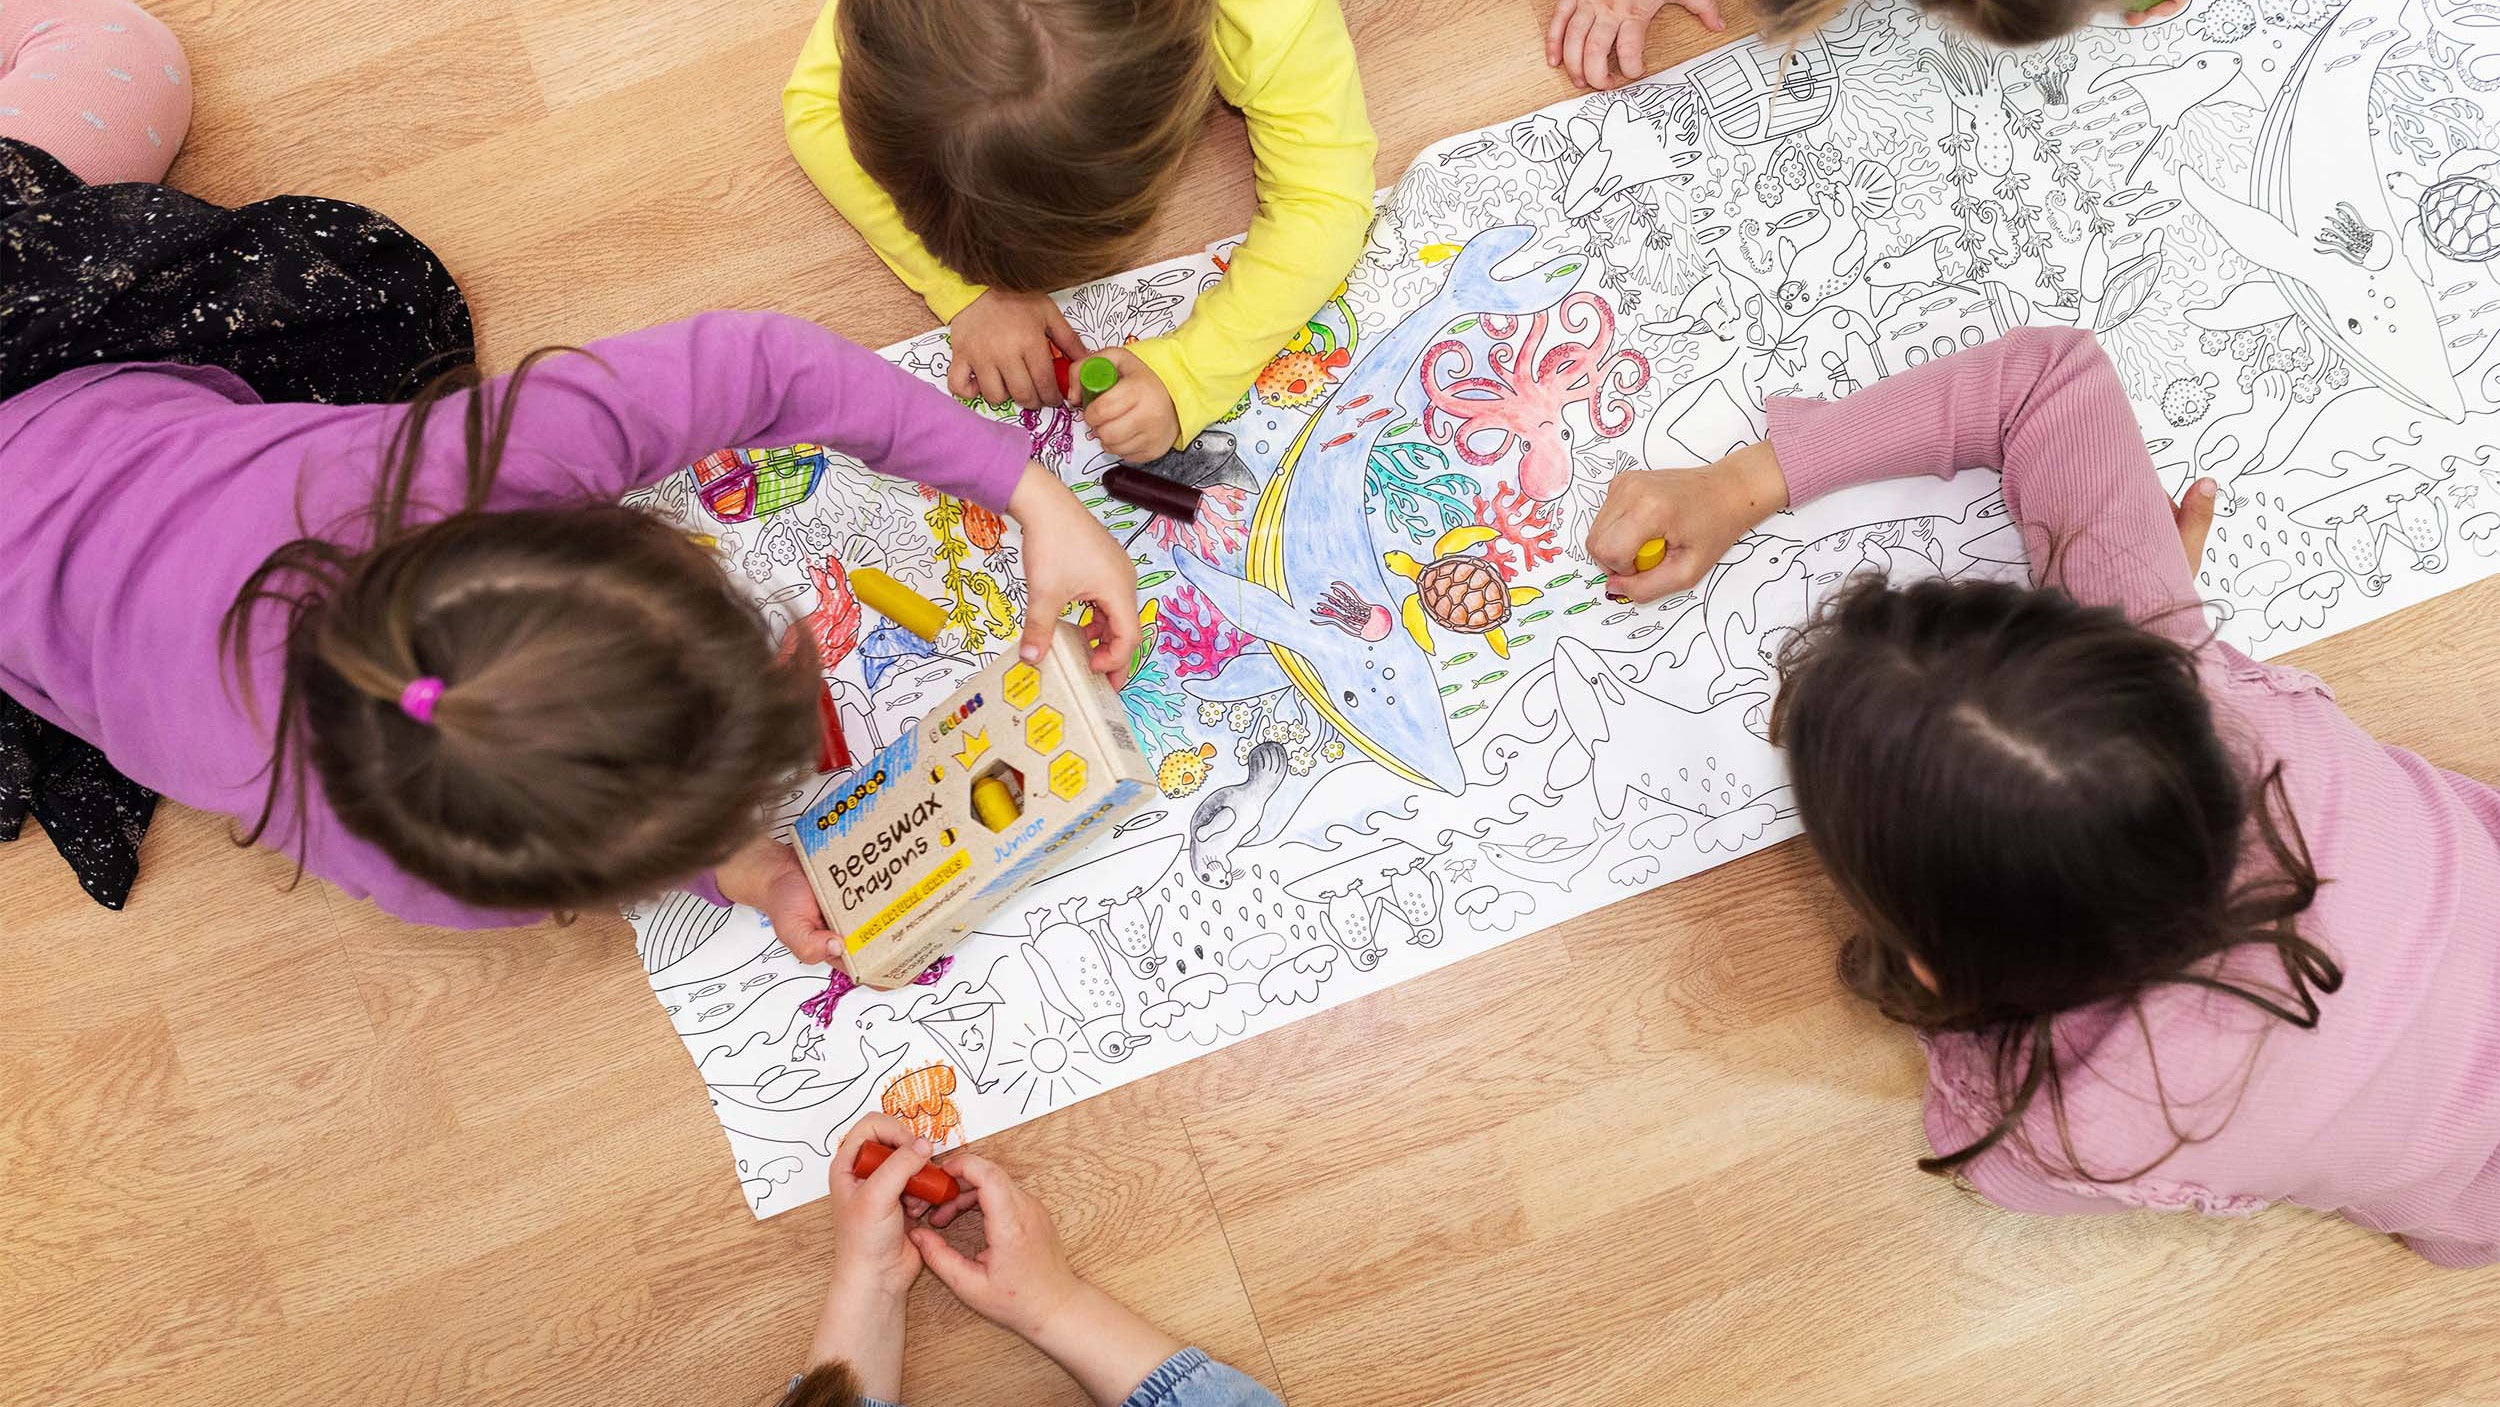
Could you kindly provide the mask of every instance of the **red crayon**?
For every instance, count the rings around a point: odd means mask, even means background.
[[[1063,400],[1072,399],[1071,380],[1076,364],[1054,345],[1049,350],[1057,386]]]
[[[822,774],[850,767],[855,763],[839,721],[838,710],[829,684],[820,690],[818,705],[821,729],[820,748],[817,770]]]
[[[942,1168],[932,1163],[913,1173],[905,1185],[905,1193],[934,1206],[952,1200],[961,1190],[955,1179]],[[886,1161],[894,1149],[881,1143],[872,1141],[861,1144],[852,1169],[854,1177],[865,1179]]]

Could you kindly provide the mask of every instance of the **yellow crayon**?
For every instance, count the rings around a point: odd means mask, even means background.
[[[920,638],[934,642],[947,625],[946,611],[879,569],[861,567],[849,572],[850,583],[857,598],[871,609]]]
[[[986,776],[974,781],[971,794],[973,808],[979,820],[993,832],[1003,832],[1018,819],[1021,811],[1012,790],[1005,782],[994,776]]]
[[[1645,572],[1659,565],[1664,559],[1667,553],[1667,544],[1663,538],[1649,540],[1637,552],[1635,562],[1636,571]]]

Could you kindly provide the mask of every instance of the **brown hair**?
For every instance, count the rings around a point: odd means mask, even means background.
[[[840,106],[855,158],[892,199],[905,225],[943,263],[965,279],[1014,291],[1044,292],[1115,272],[1141,260],[1140,236],[1170,187],[1213,93],[1212,0],[841,0],[837,13],[842,66]]]
[[[612,502],[487,512],[516,402],[532,367],[553,349],[530,353],[495,395],[476,389],[462,407],[465,467],[456,510],[434,521],[414,524],[426,434],[435,410],[480,381],[469,367],[438,378],[413,400],[388,443],[370,504],[366,547],[308,534],[278,548],[254,570],[224,618],[220,641],[250,706],[255,617],[265,602],[284,616],[283,674],[265,804],[242,844],[260,841],[289,794],[301,817],[310,773],[347,831],[381,848],[401,869],[465,903],[494,908],[574,910],[654,892],[718,862],[757,831],[761,808],[778,782],[809,756],[818,681],[807,642],[777,658],[761,616],[702,548],[660,521]],[[446,685],[427,724],[401,709],[410,681],[430,675]]]
[[[2138,627],[2116,608],[2082,606],[2060,589],[1982,580],[1928,580],[1896,590],[1872,575],[1844,587],[1782,651],[1772,735],[1787,749],[1799,818],[1814,850],[1863,925],[1840,953],[1843,982],[1896,1020],[1928,1031],[1976,1033],[1992,1048],[1999,1117],[1969,1146],[1919,1163],[1943,1173],[2018,1134],[2028,1110],[2045,1093],[2067,1165],[2090,1181],[2129,1181],[2159,1162],[2110,1178],[2086,1171],[2069,1135],[2053,1027],[2061,1013],[2124,1002],[2142,1025],[2141,995],[2165,984],[2207,987],[2305,1030],[2319,1021],[2318,997],[2341,987],[2341,969],[2294,925],[2321,885],[2285,796],[2279,762],[2250,780],[2219,736],[2190,648]],[[2270,949],[2282,968],[2283,991],[2224,979],[2219,959],[2241,947]],[[2170,1155],[2191,1140],[2174,1125]]]
[[[856,1407],[862,1398],[856,1376],[846,1363],[832,1362],[811,1368],[773,1400],[773,1407]]]
[[[2056,39],[2079,28],[2108,6],[2096,0],[1911,0],[1921,12],[1941,16],[1974,37],[2000,46],[2025,47]],[[1836,19],[1847,7],[1849,0],[1758,0],[1757,9],[1762,34],[1770,40],[1792,44]]]

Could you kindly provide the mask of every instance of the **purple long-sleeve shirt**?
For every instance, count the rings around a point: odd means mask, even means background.
[[[2338,1212],[2372,1230],[2400,1233],[2419,1254],[2446,1266],[2500,1260],[2500,792],[2374,740],[2344,715],[2317,677],[2207,642],[2202,611],[2162,612],[2197,599],[2170,509],[2117,376],[2091,336],[2071,331],[2024,330],[1869,387],[1836,404],[1786,399],[1771,406],[1771,443],[1798,504],[1852,483],[1998,467],[2012,514],[2064,542],[2060,583],[2083,602],[2118,605],[2151,628],[2196,647],[2219,726],[2252,767],[2281,762],[2289,801],[2325,884],[2298,926],[2342,964],[2348,980],[2303,1032],[2229,997],[2193,988],[2159,987],[2144,996],[2144,1029],[2108,1008],[2074,1013],[2057,1024],[2074,1148],[2098,1177],[2135,1172],[2171,1148],[2177,1130],[2200,1136],[2144,1174],[2110,1186],[2081,1180],[2005,1144],[1968,1164],[1970,1180],[1988,1199],[2021,1212],[2086,1213],[2153,1207],[2245,1214],[2277,1200]],[[1938,1151],[1957,1150],[1993,1124],[1998,1107],[1989,1056],[1971,1036],[1930,1037],[1926,1133]],[[2279,990],[2281,969],[2243,952],[2231,971]],[[2052,1158],[2060,1146],[2044,1100],[2025,1130]],[[2019,941],[2024,915],[2007,914],[2008,941]]]
[[[239,379],[217,370],[133,363],[67,372],[0,403],[0,688],[38,715],[98,745],[125,774],[188,806],[249,820],[260,812],[281,680],[282,624],[274,612],[260,616],[251,671],[257,710],[247,710],[219,655],[219,622],[249,572],[303,526],[354,543],[399,407],[261,403]],[[616,498],[722,446],[815,443],[1002,512],[1030,454],[1025,435],[971,413],[872,353],[801,319],[724,311],[607,340],[537,366],[519,397],[491,507],[523,508]],[[265,841],[292,853],[300,837],[307,870],[408,920],[460,927],[500,926],[533,917],[470,907],[402,872],[376,848],[346,833],[313,785],[304,815],[282,800]],[[439,407],[418,481],[419,522],[457,505],[462,481],[461,396]]]

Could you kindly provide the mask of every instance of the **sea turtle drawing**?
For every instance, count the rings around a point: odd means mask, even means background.
[[[1429,623],[1466,633],[1483,635],[1496,655],[1508,658],[1508,642],[1503,627],[1514,607],[1535,600],[1542,593],[1533,587],[1510,588],[1490,558],[1468,551],[1500,535],[1494,528],[1478,525],[1449,530],[1435,542],[1431,560],[1421,563],[1403,551],[1391,551],[1382,558],[1390,571],[1413,580],[1417,589],[1403,603],[1403,621],[1410,634],[1428,653],[1435,649]]]
[[[2413,214],[2405,220],[2404,237],[2409,246],[2417,236],[2428,249],[2455,262],[2481,264],[2500,256],[2500,162],[2500,153],[2468,148],[2449,155],[2429,182],[2409,172],[2393,172],[2385,178],[2390,193],[2400,202],[2414,206]]]

